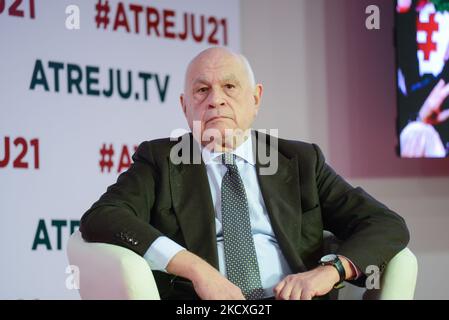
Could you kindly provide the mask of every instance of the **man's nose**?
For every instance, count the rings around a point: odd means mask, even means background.
[[[219,90],[212,90],[209,96],[209,107],[212,108],[217,108],[225,105],[225,101],[223,96],[223,92],[222,92]]]

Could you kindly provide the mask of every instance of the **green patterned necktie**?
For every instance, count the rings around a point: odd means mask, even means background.
[[[252,300],[263,298],[263,291],[257,259],[254,242],[251,229],[248,203],[243,183],[236,165],[234,154],[225,153],[222,156],[223,163],[228,169],[222,180],[221,196],[222,222],[224,242],[225,262],[228,279],[241,289],[247,299]]]

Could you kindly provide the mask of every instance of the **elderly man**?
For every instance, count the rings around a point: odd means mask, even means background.
[[[142,143],[133,157],[134,163],[82,217],[80,229],[86,241],[106,242],[126,247],[145,257],[151,266],[162,299],[255,299],[272,298],[289,300],[306,299],[323,296],[346,279],[362,283],[367,266],[374,265],[382,270],[391,258],[408,244],[409,234],[402,218],[371,197],[361,189],[350,186],[327,165],[317,145],[275,138],[250,130],[260,106],[263,87],[255,82],[253,73],[247,59],[224,48],[211,48],[202,52],[191,61],[186,72],[184,92],[181,96],[181,106],[192,132],[175,141],[161,139]],[[323,255],[323,230],[329,230],[342,240],[336,255]],[[276,165],[273,173],[263,174],[264,164],[260,158],[267,153]],[[200,154],[200,162],[193,161],[195,153]],[[180,161],[176,156],[186,156],[189,161]]]

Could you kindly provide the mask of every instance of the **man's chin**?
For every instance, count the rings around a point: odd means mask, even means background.
[[[236,129],[235,127],[231,126],[229,126],[229,123],[225,123],[221,121],[215,121],[208,124],[206,124],[204,132],[208,135],[216,136],[219,135],[223,137],[227,134],[231,134],[232,135]]]
[[[245,140],[244,135],[245,137],[244,131],[238,128],[232,127],[227,126],[219,124],[214,124],[214,126],[206,126],[203,132],[202,137],[202,142],[203,146],[208,145],[222,146],[226,146],[232,149],[241,144]]]

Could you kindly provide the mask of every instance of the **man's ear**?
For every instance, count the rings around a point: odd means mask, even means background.
[[[263,85],[261,84],[256,84],[254,91],[253,98],[254,96],[254,103],[256,108],[256,112],[257,112],[260,106],[262,97],[263,89]]]
[[[181,105],[184,115],[186,115],[186,107],[185,103],[184,94],[181,94],[180,97],[180,101]]]

